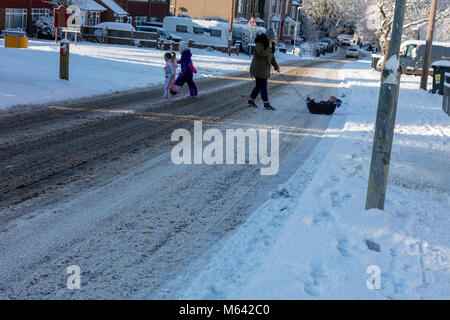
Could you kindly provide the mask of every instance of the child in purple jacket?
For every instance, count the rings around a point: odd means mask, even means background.
[[[189,88],[190,96],[193,97],[197,96],[197,88],[195,83],[193,80],[193,74],[197,72],[193,65],[191,58],[192,54],[186,42],[180,42],[179,49],[181,53],[181,58],[178,62],[181,66],[181,71],[176,80],[174,87],[170,91],[171,95],[175,95],[181,91],[181,87],[187,82]]]

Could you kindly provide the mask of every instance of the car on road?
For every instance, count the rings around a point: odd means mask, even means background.
[[[343,45],[341,46],[350,46],[351,44],[350,40],[348,39],[343,39],[341,44]]]
[[[320,42],[327,43],[327,47],[326,51],[329,53],[332,53],[334,51],[335,45],[335,41],[329,38],[324,38],[319,40]]]
[[[351,47],[347,49],[346,54],[346,58],[359,58],[359,50],[355,47]]]
[[[145,25],[147,26],[141,26],[137,27],[137,31],[148,32],[153,32],[158,33],[159,37],[170,41],[179,42],[183,39],[181,37],[171,34],[163,29],[163,28],[153,26],[149,26]]]
[[[101,29],[115,30],[122,31],[136,31],[134,27],[130,24],[126,23],[112,22],[103,22],[94,26],[94,28]]]

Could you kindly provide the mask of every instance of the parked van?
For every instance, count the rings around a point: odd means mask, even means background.
[[[400,67],[402,73],[407,74],[421,75],[422,72],[423,60],[425,53],[426,41],[413,40],[409,40],[402,43],[400,51]],[[431,55],[430,68],[432,63],[436,61],[443,60],[450,60],[450,42],[433,42]],[[432,73],[432,69],[430,69],[430,76]]]
[[[185,41],[193,40],[195,42],[201,44],[224,46],[228,46],[228,41],[229,27],[228,23],[212,20],[190,19],[192,18],[182,17],[168,16],[163,19],[164,30],[170,33],[180,37]]]

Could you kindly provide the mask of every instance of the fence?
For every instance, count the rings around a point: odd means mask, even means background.
[[[80,31],[83,39],[87,41],[109,44],[127,45],[134,46],[139,46],[149,48],[157,48],[165,50],[171,50],[178,51],[179,43],[165,40],[159,37],[158,33],[152,32],[129,31],[113,30],[91,27],[82,26]],[[189,47],[202,49],[211,48],[212,50],[219,51],[224,53],[228,53],[228,47],[219,46],[196,43],[190,39],[189,43]],[[239,55],[240,49],[240,45],[232,47],[232,53]]]
[[[81,27],[81,32],[83,39],[87,41],[103,43],[108,44],[129,45],[133,46],[137,46],[137,45],[150,48],[156,48],[158,44],[158,40],[159,36],[158,33],[133,31],[111,30],[107,28],[103,29],[104,28],[86,27]]]
[[[445,113],[446,112],[450,117],[450,73],[445,73],[444,76],[444,81],[443,98],[443,102],[442,107]]]

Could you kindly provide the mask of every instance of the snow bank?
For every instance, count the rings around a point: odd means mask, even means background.
[[[450,157],[450,118],[441,111],[441,97],[419,90],[419,80],[413,76],[403,76],[401,85],[385,210],[364,210],[379,90],[379,73],[370,70],[370,60],[347,63],[341,74],[346,79],[341,90],[346,96],[344,105],[333,117],[331,130],[336,134],[331,147],[321,142],[309,160],[293,178],[300,179],[302,170],[320,160],[322,164],[304,193],[290,181],[287,189],[290,194],[301,193],[296,206],[280,208],[280,199],[272,199],[250,217],[192,285],[181,297],[199,299],[447,299],[450,294],[450,239],[448,235],[450,204],[449,189],[450,173],[448,161]],[[380,271],[380,288],[374,288],[373,273],[375,269]],[[339,131],[338,121],[344,121],[343,129]]]

